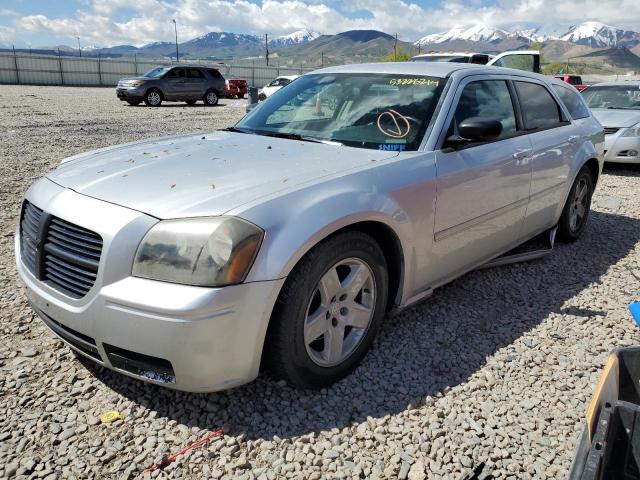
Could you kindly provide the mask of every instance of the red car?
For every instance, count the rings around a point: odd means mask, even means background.
[[[554,75],[550,75],[553,77],[561,80],[565,82],[574,86],[578,91],[582,91],[589,87],[587,86],[589,85],[583,84],[582,78],[578,75],[566,74],[558,74]]]
[[[248,90],[247,85],[247,81],[243,79],[236,78],[232,78],[226,80],[225,84],[224,95],[229,98],[244,98]]]

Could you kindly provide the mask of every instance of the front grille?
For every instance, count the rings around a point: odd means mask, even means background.
[[[604,127],[604,131],[605,135],[612,135],[619,131],[620,129],[621,128],[613,127]]]
[[[95,283],[103,244],[102,238],[96,233],[44,212],[25,200],[21,224],[21,243],[23,263],[37,278],[68,295],[77,298],[85,296]]]
[[[41,223],[43,215],[43,211],[30,203],[25,201],[22,212],[20,225],[21,233],[21,257],[24,264],[32,273],[36,274],[36,255],[38,247],[38,240],[41,235]]]

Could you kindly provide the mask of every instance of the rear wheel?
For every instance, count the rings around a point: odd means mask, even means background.
[[[156,89],[150,89],[145,95],[144,101],[147,106],[157,107],[161,105],[162,101],[162,95],[160,91]]]
[[[578,239],[586,226],[590,210],[594,184],[589,169],[584,166],[577,176],[571,189],[558,224],[558,239],[565,242],[572,242]]]
[[[360,232],[348,232],[336,236],[317,246],[305,256],[289,276],[280,295],[275,308],[265,346],[266,360],[275,374],[295,386],[303,388],[320,388],[331,384],[349,374],[364,357],[370,346],[384,317],[388,291],[388,276],[385,258],[378,244],[369,236]]]
[[[204,104],[207,106],[214,106],[218,104],[219,99],[217,94],[214,90],[210,90],[205,93],[205,94],[203,98]]]

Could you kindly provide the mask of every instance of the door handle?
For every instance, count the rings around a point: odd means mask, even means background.
[[[580,137],[578,136],[571,136],[567,139],[569,143],[573,144],[577,143]]]
[[[519,150],[512,154],[512,157],[517,160],[523,159],[528,157],[530,156],[532,151],[530,150]]]

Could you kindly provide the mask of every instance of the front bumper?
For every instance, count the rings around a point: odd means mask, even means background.
[[[105,240],[96,283],[86,296],[78,299],[70,297],[35,277],[21,262],[19,231],[16,237],[16,259],[19,274],[25,284],[29,301],[48,327],[75,350],[99,364],[135,378],[181,390],[207,392],[230,388],[250,381],[258,375],[264,339],[272,309],[284,280],[256,282],[220,288],[195,287],[130,277],[131,263],[140,239],[157,220],[141,213],[84,196],[58,186],[47,180],[40,180],[27,193],[27,200],[52,214],[99,233]]]
[[[622,128],[614,134],[605,136],[605,153],[604,162],[625,163],[640,164],[640,137],[622,137],[622,135],[627,128]],[[636,155],[629,155],[629,151],[633,151],[637,151]]]
[[[122,101],[139,101],[143,100],[144,96],[144,91],[140,88],[116,88],[116,97]]]

